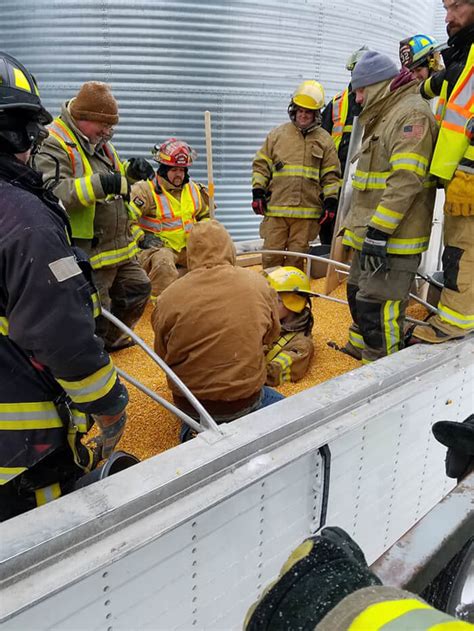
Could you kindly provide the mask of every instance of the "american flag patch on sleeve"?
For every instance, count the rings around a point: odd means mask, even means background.
[[[418,123],[416,124],[405,125],[403,128],[403,138],[408,139],[415,139],[422,138],[424,131],[424,127],[425,129],[424,123]]]

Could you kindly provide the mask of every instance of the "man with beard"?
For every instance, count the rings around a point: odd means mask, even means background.
[[[441,179],[445,186],[446,196],[444,208],[444,244],[443,261],[444,285],[438,305],[438,314],[429,319],[430,326],[417,326],[413,331],[413,340],[431,343],[440,343],[465,336],[474,330],[474,285],[472,274],[474,263],[474,46],[474,0],[444,0],[449,46],[443,53],[446,69],[428,79],[422,86],[421,91],[425,98],[439,97],[436,117],[440,124],[440,130],[429,172]]]
[[[325,99],[323,87],[316,81],[311,80],[302,82],[295,91],[288,107],[288,113],[291,121],[272,130],[268,135],[262,147],[257,153],[253,161],[252,190],[253,197],[252,208],[255,213],[265,216],[260,226],[260,234],[264,241],[264,249],[307,253],[311,242],[318,236],[321,226],[334,221],[337,208],[340,183],[340,165],[336,148],[330,134],[321,127],[321,111]],[[264,269],[286,265],[304,269],[304,259],[278,254],[264,254],[262,260]]]
[[[131,182],[153,176],[152,167],[142,157],[123,164],[110,141],[119,118],[117,103],[107,84],[93,81],[84,83],[75,97],[63,104],[60,114],[49,127],[49,136],[42,146],[35,166],[42,172],[45,185],[51,186],[69,213],[74,240],[89,256],[102,305],[132,329],[141,316],[150,293],[150,282],[137,261],[138,246],[131,227],[133,215],[127,202]],[[132,345],[131,340],[101,316],[97,323],[97,332],[103,338],[108,352]]]

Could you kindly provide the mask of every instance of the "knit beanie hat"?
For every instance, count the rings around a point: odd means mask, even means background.
[[[95,121],[112,125],[116,125],[119,121],[117,101],[115,99],[108,84],[94,81],[90,81],[83,84],[76,96],[71,101],[69,105],[69,111],[75,120],[80,120]]]
[[[398,74],[399,70],[394,61],[386,55],[375,51],[369,50],[363,56],[356,65],[352,73],[351,80],[352,89],[362,88],[384,81],[392,79]]]

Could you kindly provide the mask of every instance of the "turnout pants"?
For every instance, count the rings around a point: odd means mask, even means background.
[[[421,259],[421,255],[389,256],[389,271],[376,273],[360,270],[360,252],[354,251],[347,287],[347,295],[353,323],[349,329],[349,340],[346,346],[346,350],[365,364],[403,349],[404,343],[404,321],[409,292]]]
[[[304,253],[308,253],[309,249],[309,243],[318,236],[320,227],[317,219],[306,219],[283,217],[271,217],[265,216],[260,225],[260,235],[264,240],[264,249],[271,250],[286,250]],[[283,265],[294,266],[304,271],[304,258],[288,256],[277,254],[264,254],[262,257],[262,264],[264,269]]]
[[[445,246],[443,254],[444,287],[438,304],[439,314],[429,319],[431,325],[442,332],[454,337],[463,337],[474,330],[474,216],[455,216],[445,215],[444,232],[444,240]]]
[[[125,262],[118,266],[102,268],[94,271],[94,281],[100,297],[102,307],[108,310],[130,328],[134,327],[142,315],[150,293],[150,281],[136,259]],[[97,321],[97,334],[104,339],[106,349],[112,349],[114,345],[123,335],[120,330],[100,315]]]
[[[151,282],[151,297],[152,301],[156,301],[156,299],[165,289],[186,272],[187,260],[185,248],[179,252],[166,247],[152,247],[140,251],[138,258],[141,265],[147,274]]]

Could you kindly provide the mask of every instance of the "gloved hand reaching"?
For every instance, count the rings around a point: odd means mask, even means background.
[[[264,189],[256,188],[252,190],[253,199],[252,204],[252,209],[255,214],[258,215],[264,216],[267,208],[266,201],[266,193]]]
[[[108,174],[100,174],[100,180],[105,195],[121,195],[127,202],[130,198],[130,186],[126,178],[119,173],[112,173]]]
[[[140,157],[138,158],[130,158],[127,169],[127,176],[131,179],[138,181],[152,179],[154,176],[155,172],[153,168],[146,159]]]
[[[323,212],[321,216],[318,221],[321,227],[325,224],[331,225],[335,220],[336,215],[338,206],[338,201],[335,197],[330,197],[324,199],[322,203],[323,208]]]
[[[93,419],[97,424],[101,432],[96,441],[97,445],[100,445],[102,450],[102,459],[108,458],[114,450],[122,435],[126,424],[126,413],[124,409],[121,412],[115,415],[93,415]]]
[[[387,243],[389,235],[370,226],[367,231],[366,237],[363,243],[360,258],[360,265],[362,270],[376,272],[388,272]]]

